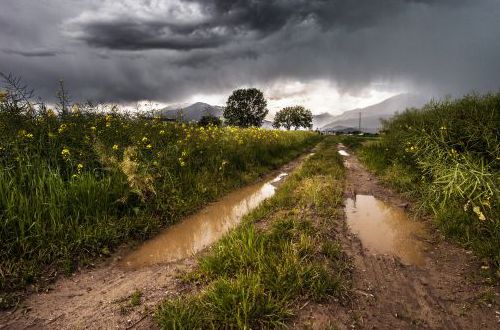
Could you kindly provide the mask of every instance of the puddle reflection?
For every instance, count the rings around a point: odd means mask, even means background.
[[[346,206],[345,210],[348,224],[352,232],[358,235],[364,247],[376,253],[391,254],[399,257],[403,263],[421,265],[425,263],[424,252],[426,245],[421,239],[427,236],[423,224],[409,219],[403,209],[392,207],[372,196],[366,195],[356,195],[355,199],[348,198],[346,201]]]
[[[281,173],[272,180],[242,188],[229,194],[217,202],[213,203],[179,223],[167,229],[154,238],[146,242],[136,250],[125,256],[121,263],[121,267],[133,269],[155,264],[171,262],[188,257],[208,246],[219,239],[227,232],[241,221],[242,217],[258,206],[262,201],[274,195],[276,189],[274,185],[283,179],[288,173]]]

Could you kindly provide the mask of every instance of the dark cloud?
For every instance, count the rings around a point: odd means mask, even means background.
[[[44,97],[54,97],[58,79],[65,79],[75,99],[82,98],[110,101],[132,101],[147,99],[175,102],[194,94],[225,93],[239,86],[261,86],[281,80],[308,81],[318,79],[328,80],[345,93],[356,94],[375,84],[380,88],[427,92],[437,95],[476,91],[498,90],[500,86],[500,40],[497,35],[500,28],[500,2],[496,0],[288,0],[173,0],[167,1],[131,0],[116,1],[104,0],[47,0],[36,2],[25,0],[4,0],[0,14],[0,71],[19,74]]]
[[[59,54],[64,54],[65,52],[57,50],[47,49],[39,49],[27,50],[7,49],[2,49],[2,53],[3,52],[7,54],[11,54],[18,55],[26,57],[48,57],[55,56]]]
[[[236,0],[184,0],[185,3],[197,3],[205,16],[203,20],[193,23],[179,22],[175,23],[160,15],[154,15],[133,18],[127,17],[120,17],[110,20],[108,16],[98,18],[89,16],[75,21],[72,27],[80,39],[91,46],[122,50],[168,49],[183,50],[214,48],[242,39],[261,39],[282,30],[306,23],[315,24],[325,30],[334,28],[357,29],[370,26],[402,11],[412,4],[429,4],[424,0],[357,0],[343,1],[321,0]],[[449,4],[450,0],[433,1],[434,5],[439,4]],[[461,4],[464,0],[455,0],[454,5]],[[149,2],[143,2],[144,7],[152,4]]]

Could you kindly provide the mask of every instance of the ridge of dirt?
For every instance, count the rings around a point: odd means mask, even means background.
[[[15,310],[0,311],[0,329],[154,329],[158,328],[152,317],[157,305],[166,299],[175,298],[188,289],[181,279],[181,275],[194,269],[197,264],[197,257],[193,256],[173,263],[161,264],[135,269],[125,269],[119,266],[121,259],[130,249],[124,246],[112,256],[93,267],[80,270],[70,277],[63,277],[58,279],[43,292],[30,294]],[[303,155],[265,176],[262,180],[266,179],[279,172],[290,172],[308,157],[310,150]],[[141,294],[141,302],[136,306],[130,303],[131,296],[137,289]],[[279,187],[281,181],[272,184]]]
[[[483,277],[478,274],[482,264],[471,252],[445,240],[427,220],[426,226],[431,238],[427,242],[430,246],[425,252],[426,263],[422,266],[402,264],[399,259],[392,256],[373,253],[364,248],[361,242],[349,229],[345,223],[340,231],[344,249],[353,262],[352,278],[354,295],[351,308],[328,307],[342,316],[336,324],[341,329],[353,328],[402,329],[500,329],[500,292],[497,286],[488,285]],[[408,208],[409,202],[381,184],[378,179],[364,168],[353,154],[344,158],[347,171],[345,197],[353,197],[357,194],[371,195],[393,206]]]

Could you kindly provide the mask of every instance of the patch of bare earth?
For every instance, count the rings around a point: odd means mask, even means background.
[[[163,299],[177,295],[181,286],[177,276],[179,272],[192,268],[195,264],[194,258],[190,258],[174,264],[161,265],[135,270],[125,270],[119,267],[119,255],[114,260],[110,260],[94,269],[88,269],[68,278],[61,278],[45,292],[31,295],[17,310],[6,312],[0,312],[0,329],[125,329],[129,328],[146,329],[155,328],[149,317],[157,304]],[[132,306],[130,297],[137,289],[142,295],[140,304]]]
[[[353,286],[353,296],[349,306],[343,307],[335,303],[305,307],[300,316],[301,322],[297,322],[297,328],[312,328],[323,329],[329,327],[343,329],[355,328],[372,329],[500,329],[500,303],[498,286],[488,285],[486,279],[479,274],[482,263],[471,252],[445,240],[429,221],[424,219],[430,239],[426,242],[428,247],[424,252],[425,262],[424,266],[405,265],[396,257],[374,253],[366,249],[356,235],[352,234],[345,222],[337,234],[346,252],[353,262],[352,276]],[[358,195],[372,195],[390,205],[407,208],[411,205],[399,195],[386,188],[352,156],[345,157],[345,164],[347,171],[345,198],[352,198]]]

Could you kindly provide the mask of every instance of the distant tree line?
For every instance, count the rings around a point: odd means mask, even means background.
[[[227,100],[223,115],[226,125],[245,127],[255,126],[260,127],[268,113],[266,100],[263,93],[259,89],[253,88],[247,89],[240,89],[233,91],[232,95]],[[277,112],[273,124],[274,129],[283,127],[290,131],[292,127],[296,129],[303,128],[309,129],[312,128],[312,112],[302,106],[285,107]],[[203,123],[200,119],[200,124],[205,125],[214,122],[214,118],[203,118]]]

